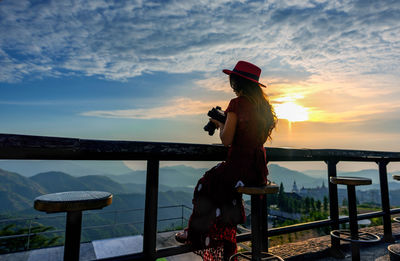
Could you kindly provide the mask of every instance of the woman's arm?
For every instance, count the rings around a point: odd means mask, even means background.
[[[237,121],[237,117],[236,113],[232,112],[228,112],[227,117],[225,124],[222,123],[213,119],[209,119],[216,124],[219,129],[220,127],[220,138],[224,146],[228,147],[232,144],[235,133]]]

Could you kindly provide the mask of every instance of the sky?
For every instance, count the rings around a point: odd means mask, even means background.
[[[235,95],[230,88],[227,75],[222,73],[222,69],[232,69],[239,60],[249,61],[262,69],[260,81],[268,86],[265,91],[280,118],[272,140],[264,145],[272,147],[400,151],[400,66],[400,0],[361,1],[305,0],[238,1],[214,0],[150,1],[54,1],[1,0],[0,6],[0,133],[39,135],[96,139],[175,142],[210,144],[219,143],[218,135],[210,136],[202,129],[208,120],[207,111],[218,105],[224,108]]]

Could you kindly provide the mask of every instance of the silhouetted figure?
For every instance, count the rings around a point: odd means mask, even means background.
[[[239,61],[233,70],[222,70],[229,75],[230,84],[237,97],[231,100],[228,107],[225,111],[226,119],[225,123],[216,120],[210,119],[220,130],[220,137],[223,144],[229,148],[226,160],[206,172],[195,187],[193,201],[193,211],[186,229],[176,235],[177,241],[190,244],[196,249],[195,253],[201,255],[204,260],[229,260],[230,256],[236,253],[236,234],[237,224],[245,222],[245,216],[242,195],[236,192],[237,186],[252,186],[266,184],[268,172],[264,144],[271,135],[277,119],[272,107],[267,98],[260,87],[267,87],[259,82],[259,77],[261,73],[261,69],[250,63],[243,61]]]

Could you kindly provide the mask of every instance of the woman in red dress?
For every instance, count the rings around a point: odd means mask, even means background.
[[[233,90],[238,97],[231,100],[225,112],[227,118],[225,124],[210,118],[220,130],[220,137],[223,144],[229,148],[226,160],[206,172],[195,187],[193,199],[193,212],[189,220],[187,228],[182,232],[176,234],[176,241],[190,244],[196,249],[195,253],[201,255],[204,260],[229,260],[230,256],[236,253],[236,232],[237,224],[244,223],[245,217],[242,195],[235,190],[239,186],[250,186],[266,184],[268,173],[265,150],[263,145],[270,136],[277,119],[271,105],[260,87],[267,87],[258,81],[262,70],[249,62],[239,61],[233,70],[222,70],[229,75],[230,83]]]

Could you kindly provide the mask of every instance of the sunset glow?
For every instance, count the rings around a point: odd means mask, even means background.
[[[399,24],[400,1],[387,0],[371,1],[306,0],[302,1],[279,0],[187,1],[95,1],[82,5],[80,1],[0,0],[0,92],[0,133],[95,139],[220,144],[220,135],[209,136],[203,129],[208,121],[207,111],[216,106],[226,109],[231,99],[236,97],[230,85],[229,78],[222,70],[232,70],[240,59],[258,66],[261,70],[258,81],[268,86],[262,89],[273,106],[279,119],[267,146],[302,148],[354,149],[388,151],[398,151],[400,147],[399,58],[400,29]]]
[[[279,119],[286,119],[291,122],[303,121],[307,121],[309,118],[308,109],[304,107],[293,102],[286,102],[281,104],[277,104],[274,106],[276,114]]]

